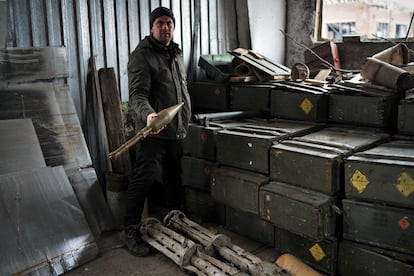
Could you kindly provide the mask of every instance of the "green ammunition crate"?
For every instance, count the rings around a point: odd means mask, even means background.
[[[221,54],[217,55],[202,55],[199,57],[198,66],[205,70],[207,77],[211,78],[219,82],[223,82],[227,81],[230,77],[234,75],[234,72],[232,64],[233,56],[229,54]]]
[[[396,94],[393,94],[382,91],[369,90],[364,87],[364,91],[370,91],[372,94],[360,94],[347,91],[341,93],[339,90],[333,91],[329,94],[329,111],[328,122],[334,123],[371,127],[375,127],[391,133],[395,133],[397,124],[398,102],[398,98]]]
[[[225,225],[225,206],[217,201],[211,196],[209,192],[191,188],[192,187],[186,187],[185,190],[186,204],[186,208],[188,213],[191,218],[200,222],[205,222],[216,223],[220,225]]]
[[[268,184],[260,187],[259,195],[260,217],[275,224],[275,226],[279,227],[297,234],[305,236],[319,241],[335,235],[337,220],[335,198],[324,194],[279,182],[272,181]]]
[[[325,129],[311,133],[307,135],[282,141],[277,144],[273,145],[270,151],[270,179],[299,186],[332,195],[343,189],[343,158],[355,152],[365,150],[389,139],[389,135],[380,133],[373,133],[366,131],[346,129],[347,128],[325,128]]]
[[[255,214],[259,214],[259,209],[258,196],[260,187],[268,182],[268,178],[264,175],[234,168],[222,166],[214,169],[212,175],[210,189],[212,197],[218,201],[230,207]]]
[[[194,157],[200,158],[212,161],[216,161],[216,133],[223,128],[217,127],[206,127],[199,125],[194,124],[190,124],[189,127],[187,137],[183,141],[183,150],[184,154],[193,156]]]
[[[210,188],[211,174],[215,166],[215,163],[207,160],[192,157],[188,156],[183,156],[182,161],[182,185],[190,187],[195,188],[209,192]]]
[[[193,82],[189,84],[189,92],[192,104],[192,110],[204,110],[227,111],[230,107],[229,96],[230,85],[225,83],[210,82],[204,81],[206,82]]]
[[[347,199],[342,200],[343,210],[343,237],[348,240],[354,241],[366,244],[412,255],[414,251],[414,229],[413,225],[414,211],[413,209],[393,207],[379,204]]]
[[[316,122],[326,122],[328,115],[328,98],[327,91],[321,88],[313,87],[310,85],[301,85],[292,82],[288,83],[275,83],[270,95],[270,115],[278,118]]]
[[[376,252],[377,250],[369,246],[363,245],[345,240],[342,240],[339,244],[338,273],[338,275],[355,275],[374,276],[405,275],[414,275],[414,267],[412,264],[406,263],[382,254]]]
[[[411,100],[401,100],[399,104],[398,111],[398,132],[399,134],[408,135],[414,135],[414,99],[409,99]]]
[[[345,159],[345,192],[347,198],[355,198],[364,200],[381,202],[399,206],[414,208],[414,141],[395,140],[364,151],[356,153]]]
[[[187,136],[183,141],[183,150],[184,154],[203,159],[214,161],[216,160],[216,136],[218,131],[231,127],[235,127],[243,123],[241,121],[229,120],[224,121],[215,121],[213,126],[206,127],[201,125],[190,123]]]
[[[274,225],[260,218],[259,214],[254,214],[226,206],[226,228],[231,231],[239,234],[249,238],[253,240],[264,244],[273,247],[274,245]]]
[[[273,85],[253,84],[245,84],[243,85],[232,85],[230,94],[231,96],[231,109],[236,110],[256,110],[264,112],[269,112],[269,103],[270,91]]]
[[[297,257],[304,262],[316,269],[324,272],[330,275],[336,275],[336,271],[338,255],[338,242],[336,238],[328,238],[318,241],[305,237],[277,227],[275,227],[275,248],[282,253],[289,253]]]
[[[221,164],[248,170],[265,174],[269,174],[269,151],[274,142],[283,139],[298,135],[302,135],[309,132],[313,129],[315,129],[315,125],[290,121],[281,121],[261,122],[258,121],[241,125],[237,127],[225,129],[217,132],[217,162]]]

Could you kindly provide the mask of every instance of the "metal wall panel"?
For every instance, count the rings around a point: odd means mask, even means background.
[[[116,10],[116,19],[117,33],[118,41],[117,39],[118,47],[118,57],[119,65],[118,76],[117,80],[120,87],[121,99],[128,99],[128,83],[127,66],[129,53],[128,42],[128,35],[127,6],[127,0],[121,1],[117,1]]]
[[[85,1],[69,0],[54,1],[50,0],[8,0],[8,9],[6,46],[9,47],[66,46],[69,64],[70,76],[68,80],[79,118],[84,122],[86,111],[86,80],[89,57],[95,56],[98,69],[104,67],[114,67],[119,84],[120,96],[123,102],[128,101],[127,65],[129,53],[133,50],[141,39],[150,33],[149,16],[151,10],[161,5],[169,7],[173,10],[176,18],[176,27],[174,40],[181,45],[187,69],[192,62],[191,70],[201,72],[196,63],[200,54],[221,54],[238,47],[249,47],[244,45],[250,38],[245,16],[247,7],[246,0],[144,0],[89,0]]]
[[[45,13],[45,8],[43,4],[43,0],[33,0],[29,2],[30,8],[31,20],[32,32],[33,46],[38,47],[43,47],[47,45],[47,34],[46,29],[47,25],[45,21],[46,18]]]
[[[81,76],[81,72],[79,70],[79,61],[77,43],[77,35],[76,21],[74,9],[74,0],[61,0],[62,18],[62,22],[63,42],[67,50],[67,54],[69,66],[69,75],[68,82],[76,108],[79,118],[83,118],[84,109],[81,103],[85,96],[84,97],[85,92],[82,86],[80,79],[80,77],[87,77],[85,76]],[[15,47],[21,47],[18,43]]]
[[[0,235],[2,239],[2,249],[0,253],[0,275],[60,275],[97,257],[99,250],[72,187],[62,166],[41,168],[0,175],[0,227]]]
[[[47,45],[54,46],[58,45],[62,45],[63,34],[62,31],[62,20],[61,22],[62,14],[60,5],[60,1],[50,0],[46,0],[46,13],[47,35],[48,41]]]
[[[31,119],[13,119],[9,120],[0,120],[0,153],[2,157],[0,160],[0,175],[3,174],[29,169],[46,167],[46,165],[37,135]]]
[[[29,6],[28,1],[22,0],[16,0],[14,1],[9,1],[11,5],[10,5],[13,19],[12,23],[14,28],[13,38],[14,36],[16,45],[10,45],[16,47],[28,47],[33,46],[32,42],[31,29],[30,18],[31,18]]]
[[[6,43],[7,34],[8,16],[7,17],[8,9],[8,5],[7,1],[3,0],[0,0],[0,47],[5,47]]]

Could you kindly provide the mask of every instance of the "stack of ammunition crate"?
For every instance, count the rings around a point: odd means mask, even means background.
[[[282,253],[291,253],[322,273],[329,275],[379,275],[411,274],[414,270],[414,230],[413,226],[414,208],[414,143],[412,126],[407,123],[412,113],[408,106],[409,102],[393,91],[347,85],[327,85],[320,87],[289,81],[238,84],[209,81],[190,84],[190,92],[194,105],[193,113],[202,112],[224,112],[238,110],[251,110],[260,111],[262,116],[229,121],[218,121],[208,126],[195,123],[190,126],[189,137],[184,141],[185,155],[183,162],[183,182],[187,188],[187,207],[190,216],[223,224],[230,230],[272,247]]]

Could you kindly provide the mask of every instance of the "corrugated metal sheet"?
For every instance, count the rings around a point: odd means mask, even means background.
[[[59,166],[33,169],[19,172],[0,175],[0,230],[0,234],[2,238],[2,249],[0,253],[0,275],[59,275],[93,259],[97,256],[99,250],[77,199],[63,167]]]
[[[41,150],[37,135],[31,119],[13,119],[11,120],[0,120],[0,153],[2,157],[0,160],[0,175],[3,174],[29,169],[46,167],[43,154]]]
[[[247,16],[246,0],[146,0],[142,1],[134,0],[90,0],[86,1],[66,0],[57,1],[51,0],[7,0],[8,11],[6,47],[21,47],[66,46],[69,66],[69,77],[68,81],[80,121],[85,123],[86,105],[86,80],[89,57],[96,56],[97,69],[105,67],[114,67],[117,74],[122,101],[128,101],[127,67],[128,55],[136,46],[140,39],[149,34],[149,14],[151,10],[161,5],[171,8],[174,12],[176,19],[175,41],[180,44],[183,50],[184,58],[188,68],[194,68],[195,76],[200,75],[200,69],[195,65],[200,54],[219,54],[238,47],[250,48],[250,40],[248,28],[245,23]]]

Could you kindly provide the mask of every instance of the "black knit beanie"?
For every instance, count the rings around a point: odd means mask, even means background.
[[[173,21],[175,27],[175,18],[173,12],[169,9],[165,7],[158,7],[151,12],[150,17],[150,28],[152,28],[154,22],[158,17],[162,16],[166,16],[170,17]]]

